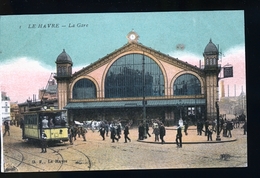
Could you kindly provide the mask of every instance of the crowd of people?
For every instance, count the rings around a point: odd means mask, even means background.
[[[113,143],[120,140],[122,132],[123,130],[124,138],[124,143],[131,142],[131,139],[129,138],[131,122],[128,123],[123,126],[119,121],[114,121],[109,124],[108,122],[102,122],[99,127],[98,131],[103,140],[109,137],[108,133],[110,132],[110,138]],[[148,122],[141,122],[138,126],[138,140],[142,140],[147,139],[148,135],[150,138],[153,133],[154,136],[154,142],[161,142],[163,145],[165,142],[164,138],[166,134],[166,130],[164,124],[159,120],[153,120],[149,122],[152,124],[152,133],[149,133],[149,127],[150,127]],[[236,119],[230,120],[226,120],[228,119],[221,118],[219,122],[219,134],[222,134],[223,137],[232,137],[232,130],[236,128],[240,128],[244,130],[244,135],[248,134],[247,133],[247,120],[238,123]],[[202,132],[204,132],[204,135],[207,136],[207,141],[212,141],[212,136],[213,132],[217,132],[218,126],[216,120],[211,121],[207,120],[206,121],[198,120],[196,124],[197,130],[197,135],[199,136],[203,135]],[[71,144],[79,138],[82,137],[83,141],[87,141],[86,136],[88,129],[82,125],[78,125],[74,123],[74,124],[70,125],[68,129],[69,142]],[[187,137],[188,134],[188,128],[189,126],[187,121],[180,119],[177,125],[176,133],[176,137],[175,141],[178,148],[182,148],[182,129]],[[47,145],[46,140],[46,135],[43,131],[42,136],[42,153],[45,153]],[[3,135],[4,137],[7,133],[10,137],[10,125],[8,121],[4,122],[5,131]],[[24,136],[24,132],[23,125],[24,127],[23,119],[21,119],[20,126],[23,131]],[[243,123],[242,127],[239,126]]]
[[[131,123],[126,124],[123,128],[122,125],[119,121],[114,121],[109,124],[108,122],[104,121],[98,126],[98,131],[103,140],[105,140],[109,135],[108,133],[110,132],[110,137],[110,138],[113,144],[116,140],[117,142],[121,139],[122,131],[123,129],[124,138],[125,142],[123,143],[131,142],[131,140],[128,135],[130,134],[129,129]],[[68,132],[68,133],[70,144],[73,144],[74,141],[76,141],[77,135],[79,139],[80,137],[81,136],[83,137],[83,141],[86,141],[86,135],[88,128],[84,127],[84,124],[83,126],[81,125],[73,124],[69,127]]]

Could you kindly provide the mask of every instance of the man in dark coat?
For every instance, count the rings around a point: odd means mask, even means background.
[[[212,141],[212,136],[214,129],[213,131],[213,126],[211,125],[209,125],[207,131],[207,141]]]
[[[146,123],[146,132],[149,137],[151,137],[150,133],[149,132],[149,125],[147,121]]]
[[[119,122],[115,125],[117,126],[116,129],[116,134],[119,140],[121,137],[121,124]]]
[[[187,131],[188,127],[188,123],[185,119],[184,121],[184,129],[185,135],[188,135]]]
[[[111,134],[112,143],[116,142],[113,140],[117,140],[117,143],[119,139],[117,138],[116,137],[116,130],[113,125],[111,128],[111,132],[110,130]]]
[[[41,153],[46,153],[47,152],[46,147],[47,149],[47,134],[46,136],[45,131],[42,131],[41,140],[41,149],[42,149]]]
[[[138,128],[139,138],[137,139],[142,140],[144,139],[144,127],[142,123],[141,123]]]
[[[203,123],[199,120],[197,123],[197,135],[202,135]]]
[[[80,129],[80,134],[82,137],[84,142],[85,140],[86,142],[86,135],[87,131],[86,128],[82,127],[78,128]]]
[[[207,136],[209,123],[209,120],[206,120],[205,123],[205,136]]]
[[[74,136],[73,130],[73,126],[70,126],[68,129],[68,133],[70,144],[73,145],[73,134]]]
[[[101,126],[99,131],[101,136],[102,136],[103,140],[105,140],[105,131],[106,133],[105,127]]]
[[[227,137],[232,137],[231,129],[232,131],[233,129],[233,124],[230,120],[229,122],[228,120],[226,128],[227,132]]]
[[[127,124],[124,129],[124,134],[125,142],[123,143],[127,143],[127,141],[128,139],[130,143],[131,141],[132,140],[128,137],[129,133],[129,127]]]
[[[3,135],[4,137],[8,131],[8,136],[10,136],[10,130],[9,132],[10,128],[9,123],[6,119],[6,121],[4,121],[5,131]]]
[[[247,121],[245,121],[243,126],[242,127],[244,130],[244,135],[248,134],[247,133]]]
[[[160,129],[160,137],[162,145],[164,142],[165,144],[164,137],[166,135],[166,131],[164,126],[162,122],[161,124]]]
[[[178,148],[182,148],[182,129],[180,125],[178,123],[177,127],[176,142]]]

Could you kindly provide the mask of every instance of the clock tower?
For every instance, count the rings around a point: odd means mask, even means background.
[[[207,119],[212,120],[217,118],[216,104],[216,100],[217,102],[219,97],[218,94],[219,94],[218,89],[218,76],[221,69],[221,68],[218,63],[219,56],[219,52],[218,49],[211,39],[207,45],[204,50],[203,57],[204,55],[204,68],[206,84],[207,90],[206,88],[207,94],[206,92],[207,102]]]
[[[69,83],[72,73],[72,68],[73,64],[71,59],[69,55],[66,53],[64,49],[63,48],[63,52],[57,57],[56,62],[56,75],[55,77],[57,81],[58,102],[58,105],[59,109],[63,109],[66,105],[69,97]]]

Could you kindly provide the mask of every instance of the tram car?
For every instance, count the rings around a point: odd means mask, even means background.
[[[40,141],[43,130],[47,136],[47,141],[50,142],[50,141],[55,142],[63,142],[68,141],[68,127],[66,121],[66,110],[42,110],[40,111],[33,111],[27,112],[23,114],[24,120],[24,134],[23,138],[25,139],[32,140],[38,140]]]

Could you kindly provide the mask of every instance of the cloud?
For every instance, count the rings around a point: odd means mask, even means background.
[[[26,57],[22,57],[20,58],[12,59],[5,63],[2,63],[0,67],[0,71],[1,71],[0,75],[1,81],[1,90],[7,92],[7,94],[13,102],[18,101],[19,103],[24,102],[30,97],[31,99],[34,93],[38,99],[38,95],[39,89],[45,88],[45,87],[50,76],[51,72],[55,72],[48,66],[43,67],[43,63],[42,65],[39,61]]]

